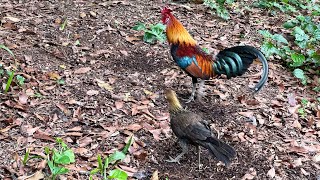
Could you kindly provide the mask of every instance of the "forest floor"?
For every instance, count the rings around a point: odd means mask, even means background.
[[[15,80],[7,94],[0,93],[0,179],[22,179],[38,171],[46,175],[51,174],[40,159],[30,160],[25,167],[21,162],[28,148],[31,155],[44,155],[44,146],[52,147],[56,145],[55,138],[60,137],[75,152],[76,162],[67,166],[70,171],[65,175],[61,175],[59,179],[88,179],[90,171],[97,166],[97,154],[105,157],[116,150],[121,150],[130,136],[134,134],[134,142],[125,160],[116,166],[127,172],[131,179],[149,179],[155,171],[159,172],[160,179],[315,179],[320,177],[320,109],[317,103],[317,94],[308,87],[302,85],[278,60],[269,59],[270,72],[268,82],[260,92],[253,94],[251,88],[260,79],[261,64],[255,62],[245,75],[228,80],[223,78],[215,79],[206,82],[206,94],[202,103],[196,100],[188,104],[183,100],[189,96],[191,91],[191,79],[175,65],[169,53],[169,46],[167,42],[151,45],[142,41],[142,33],[131,28],[139,22],[154,24],[161,22],[160,9],[166,5],[170,6],[174,13],[200,44],[214,54],[224,48],[240,44],[245,44],[260,47],[262,39],[257,30],[266,29],[278,32],[285,19],[281,16],[270,16],[268,12],[257,8],[243,8],[232,14],[230,21],[224,21],[209,13],[203,5],[164,3],[160,1],[76,1],[45,1],[31,0],[26,3],[20,1],[2,0],[0,7],[0,43],[10,48],[15,55],[15,59],[11,58],[4,50],[0,51],[0,64],[7,68],[15,66],[18,74],[26,79],[23,86],[18,86]],[[162,91],[168,88],[175,90],[184,106],[191,111],[201,114],[218,133],[221,139],[234,147],[238,155],[227,168],[211,156],[205,149],[201,150],[201,166],[199,170],[197,148],[193,147],[181,160],[180,164],[166,162],[169,156],[173,157],[181,151],[170,128],[168,107]],[[305,112],[304,117],[296,112],[302,107]],[[67,26],[62,30],[59,26],[67,19]],[[301,105],[301,99],[309,100],[307,105]],[[1,85],[6,83],[6,78],[0,77]]]

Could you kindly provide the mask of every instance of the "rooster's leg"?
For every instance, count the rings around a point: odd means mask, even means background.
[[[187,101],[186,103],[191,103],[189,102],[194,101],[195,94],[196,90],[197,78],[192,77],[192,91],[191,95]]]
[[[179,139],[179,146],[182,148],[182,152],[177,156],[175,157],[177,158],[173,158],[169,156],[170,159],[165,161],[170,162],[181,164],[180,163],[179,161],[180,159],[184,154],[188,152],[188,145],[186,141],[182,139]]]
[[[202,102],[202,98],[204,95],[204,89],[205,91],[204,87],[205,81],[201,79],[200,82],[197,94],[197,99],[201,102]]]

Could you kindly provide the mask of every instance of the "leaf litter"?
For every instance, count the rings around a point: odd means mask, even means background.
[[[266,179],[270,178],[289,179],[311,179],[316,177],[315,169],[320,170],[319,161],[320,109],[315,96],[310,90],[300,86],[290,73],[273,60],[269,60],[270,72],[268,84],[257,94],[252,95],[249,88],[259,79],[261,65],[256,63],[250,68],[251,72],[244,77],[236,78],[230,80],[216,79],[208,81],[205,86],[206,97],[203,103],[194,102],[185,106],[189,109],[199,113],[218,129],[222,139],[227,141],[235,147],[238,157],[229,169],[224,169],[212,158],[207,158],[208,152],[202,150],[201,161],[206,167],[206,171],[194,170],[198,166],[196,154],[190,152],[183,158],[180,166],[163,161],[170,156],[174,156],[179,150],[169,126],[169,117],[167,105],[162,93],[168,87],[177,91],[179,97],[184,98],[190,93],[190,79],[176,67],[169,56],[169,48],[167,44],[149,45],[141,41],[141,34],[130,29],[138,22],[150,23],[161,22],[158,9],[164,5],[160,2],[109,1],[93,4],[75,1],[71,2],[44,2],[34,0],[27,4],[5,1],[1,7],[7,13],[2,19],[1,32],[6,34],[0,44],[4,43],[13,50],[19,63],[19,71],[27,79],[21,88],[14,82],[9,94],[0,95],[0,137],[1,159],[0,178],[13,177],[19,178],[40,179],[43,175],[44,161],[34,161],[28,166],[22,166],[20,161],[28,148],[33,153],[41,154],[45,146],[53,147],[56,137],[62,137],[78,156],[77,161],[81,166],[69,165],[70,172],[63,178],[79,177],[86,178],[81,172],[93,170],[97,154],[107,155],[124,146],[125,140],[133,133],[136,141],[129,151],[128,159],[118,165],[130,176],[145,179],[156,179],[168,177],[172,179],[205,179],[211,177],[245,179]],[[233,14],[233,21],[222,22],[201,10],[197,10],[197,5],[170,4],[182,21],[202,45],[214,53],[222,48],[236,45],[239,41],[259,47],[260,43],[256,30],[259,25],[255,21],[260,20],[268,28],[275,28],[271,18],[255,8],[246,16],[240,13]],[[1,52],[2,59],[0,63],[8,67],[11,60]],[[62,30],[57,30],[67,16],[69,24]],[[248,38],[239,39],[238,32],[245,32]],[[306,98],[310,103],[306,106],[301,103]],[[66,14],[57,14],[57,8]],[[22,12],[20,5],[29,11]],[[78,40],[79,45],[73,44]]]

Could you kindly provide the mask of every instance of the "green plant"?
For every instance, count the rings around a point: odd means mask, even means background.
[[[150,24],[148,27],[143,23],[139,22],[133,28],[133,29],[139,31],[144,31],[144,35],[143,40],[148,43],[153,44],[157,41],[163,42],[166,40],[165,29],[165,25],[159,23],[155,25]]]
[[[301,80],[302,84],[307,85],[308,81],[308,78],[305,72],[311,70],[316,74],[320,74],[320,52],[318,48],[320,45],[320,24],[317,24],[315,20],[312,16],[303,16],[299,15],[299,16],[284,23],[283,27],[291,31],[291,35],[294,39],[294,42],[289,42],[280,34],[271,34],[269,31],[263,30],[258,31],[263,35],[264,39],[263,44],[261,48],[262,52],[268,57],[272,55],[276,55],[280,57],[285,60],[286,64],[289,68],[293,69],[294,76]]]
[[[61,24],[59,29],[62,31],[66,28],[67,24],[67,17],[62,24]]]
[[[56,80],[57,84],[62,85],[66,84],[65,83],[65,80],[61,78],[61,79]]]
[[[47,162],[52,175],[52,179],[56,179],[57,176],[61,174],[66,174],[69,170],[63,166],[75,162],[75,156],[72,150],[65,144],[61,138],[57,138],[56,141],[58,144],[59,145],[58,150],[54,148],[50,149],[49,147],[45,147],[45,153],[47,157]]]
[[[32,159],[39,158],[39,159],[43,159],[43,157],[38,155],[34,155],[30,156],[30,150],[28,149],[27,148],[26,153],[23,157],[23,158],[22,162],[24,166],[26,166],[28,161]]]
[[[225,6],[233,3],[235,1],[233,0],[204,0],[204,5],[215,11],[216,14],[223,19],[226,20],[230,19],[230,15],[228,11]]]
[[[22,160],[23,165],[26,165],[28,160],[29,160],[29,155],[30,151],[29,148],[26,152],[25,156],[24,154],[23,162]]]
[[[305,118],[307,114],[306,110],[309,106],[309,101],[308,100],[303,98],[302,100],[301,98],[301,105],[303,106],[298,109],[298,114],[303,118]]]
[[[319,5],[313,0],[299,1],[301,0],[259,0],[254,3],[254,5],[258,7],[267,9],[272,10],[272,13],[275,14],[276,12],[276,10],[280,10],[281,12],[290,13],[297,13],[299,9],[300,10],[306,10],[313,11],[314,16],[315,15],[319,13]]]
[[[5,93],[7,93],[9,89],[13,79],[15,71],[11,71],[7,70],[7,75],[8,73],[9,77],[7,81],[5,89]]]
[[[19,75],[17,75],[16,78],[18,82],[18,83],[20,86],[24,85],[25,78],[23,76]]]
[[[119,169],[113,169],[111,170],[107,173],[110,163],[114,167],[118,162],[123,160],[128,151],[128,150],[132,143],[133,138],[132,135],[129,139],[129,140],[122,151],[116,151],[112,154],[107,157],[103,160],[102,159],[100,155],[97,156],[98,166],[98,167],[90,171],[90,180],[92,180],[94,175],[98,173],[102,176],[104,180],[110,179],[125,180],[126,180],[128,176],[127,173]]]
[[[9,89],[13,79],[14,75],[15,70],[14,72],[13,70],[11,74],[10,74],[6,84],[5,91],[5,93],[7,93]],[[15,55],[14,54],[9,48],[2,44],[0,44],[0,49],[4,49],[6,51],[14,58],[15,58]],[[3,74],[3,70],[2,73],[0,75]]]
[[[30,150],[26,150],[26,154],[24,156],[22,160],[23,165],[26,165],[29,160],[36,158],[43,159],[45,158],[47,161],[47,163],[51,173],[51,179],[54,180],[56,179],[58,175],[65,174],[69,171],[68,169],[63,166],[67,165],[75,162],[75,156],[72,150],[65,144],[61,138],[56,138],[56,143],[58,143],[58,149],[54,148],[50,149],[49,147],[45,147],[44,150],[46,157],[44,157],[37,155],[30,156]]]

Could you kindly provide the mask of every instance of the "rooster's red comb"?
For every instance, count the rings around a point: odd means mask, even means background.
[[[165,7],[161,10],[161,14],[168,14],[172,12],[172,10],[167,7]]]

